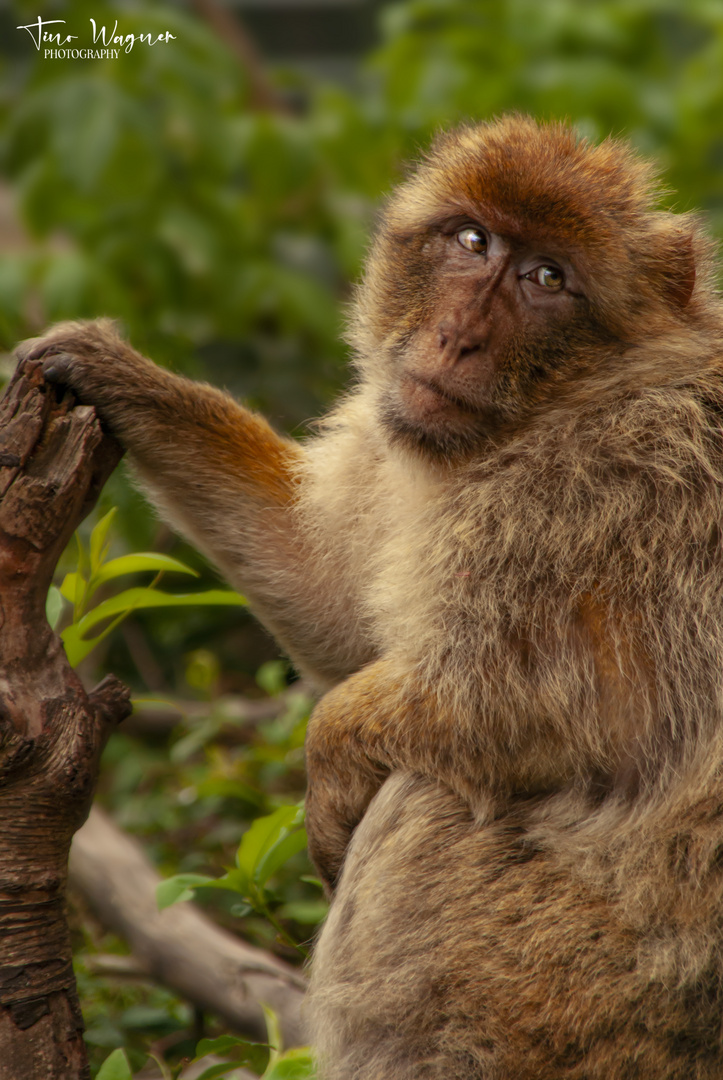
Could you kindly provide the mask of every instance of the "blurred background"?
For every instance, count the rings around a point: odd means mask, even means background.
[[[346,380],[344,318],[379,205],[438,128],[518,109],[543,118],[567,118],[592,139],[621,134],[658,161],[671,208],[703,211],[715,233],[723,234],[723,4],[715,0],[437,0],[188,0],[184,3],[18,0],[0,9],[0,373],[8,378],[13,344],[58,319],[112,315],[120,320],[135,346],[160,363],[227,388],[267,414],[277,426],[299,436]],[[132,614],[81,665],[88,682],[113,669],[141,696],[170,701],[175,719],[152,722],[148,706],[108,747],[99,797],[124,827],[144,837],[147,851],[163,872],[220,872],[252,819],[302,796],[303,694],[290,695],[294,676],[243,609],[196,606]],[[161,987],[94,974],[93,958],[126,949],[92,914],[80,896],[73,901],[78,968],[94,1068],[114,1046],[125,1046],[138,1067],[150,1045],[169,1058],[187,1051],[190,1008]],[[212,570],[153,517],[120,468],[109,484],[89,528],[112,506],[119,507],[110,535],[113,555],[150,549],[175,555],[196,569],[204,586],[218,585]],[[22,27],[39,18],[67,20],[47,29],[79,36],[73,47],[92,47],[91,21],[122,34],[171,31],[175,39],[152,47],[138,41],[115,60],[50,59]],[[300,853],[269,884],[268,901],[295,938],[308,938],[324,907]],[[239,919],[216,902],[216,916],[229,927],[281,955],[291,955],[275,928],[254,911]],[[261,725],[235,720],[233,706],[265,697],[280,701]],[[76,553],[69,550],[59,575],[75,568]]]

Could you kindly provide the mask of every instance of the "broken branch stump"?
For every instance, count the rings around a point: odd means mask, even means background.
[[[21,362],[0,404],[0,1080],[76,1080],[89,1077],[64,904],[70,839],[88,815],[102,749],[111,729],[130,712],[129,694],[115,678],[107,678],[89,695],[68,664],[60,639],[51,631],[45,616],[46,597],[57,561],[73,532],[94,504],[101,489],[122,454],[118,444],[103,432],[92,408],[79,405],[70,393],[59,394],[43,381],[39,362]]]

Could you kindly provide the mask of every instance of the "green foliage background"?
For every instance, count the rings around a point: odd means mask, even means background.
[[[56,320],[107,314],[121,319],[134,344],[159,362],[226,386],[297,434],[344,380],[343,318],[380,200],[438,128],[511,110],[571,120],[588,136],[623,135],[659,161],[673,208],[703,210],[715,232],[723,232],[723,4],[716,0],[453,0],[405,0],[380,7],[378,47],[340,84],[270,65],[267,74],[295,106],[293,111],[251,109],[248,79],[237,58],[208,26],[175,4],[96,1],[14,3],[0,14],[3,83],[0,101],[0,171],[26,236],[0,235],[0,349]],[[119,737],[109,747],[101,793],[126,826],[146,835],[150,850],[165,872],[219,872],[252,817],[300,797],[303,718],[294,709],[232,749],[217,742],[221,691],[250,689],[252,670],[271,653],[250,636],[244,613],[190,610],[136,616],[137,627],[169,693],[208,701],[208,721],[168,745]],[[89,980],[83,958],[97,949],[121,948],[90,922],[78,919],[80,978],[97,1064],[111,1046],[126,1044],[137,1065],[144,1039],[188,1026],[188,1009],[161,992]],[[89,18],[130,32],[171,30],[177,40],[151,48],[139,44],[115,61],[45,60],[18,25],[36,20],[41,7],[43,19],[60,18],[89,45]],[[121,505],[115,553],[159,546],[193,562],[209,580],[213,574],[155,523],[120,473],[106,490],[101,506]],[[298,882],[301,861],[277,882],[277,907],[302,936],[318,914],[318,892]],[[97,662],[114,667],[141,692],[145,681],[120,637]],[[243,932],[275,948],[275,935],[260,919],[242,921]]]

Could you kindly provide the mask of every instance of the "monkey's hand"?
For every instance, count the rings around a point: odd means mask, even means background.
[[[329,892],[337,881],[351,835],[387,775],[395,768],[409,769],[449,785],[471,806],[479,793],[481,769],[468,747],[464,753],[458,747],[460,728],[454,717],[440,715],[438,697],[409,672],[407,665],[386,657],[372,663],[332,689],[318,704],[309,723],[306,745],[308,786],[306,812],[310,854]]]
[[[385,754],[379,738],[392,698],[389,687],[392,676],[389,661],[382,659],[367,666],[328,692],[315,707],[308,725],[305,748],[307,776],[306,819],[309,853],[330,895],[340,874],[346,850],[354,830],[392,766],[392,760]]]
[[[305,805],[309,854],[324,884],[327,895],[331,895],[339,877],[346,850],[354,830],[389,770],[365,758],[360,767],[336,753],[338,730],[330,734],[329,726],[335,727],[344,721],[337,711],[340,706],[350,706],[351,702],[340,695],[338,686],[324,697],[313,713],[307,734],[306,749],[307,789]],[[340,686],[347,688],[349,680]]]
[[[120,337],[111,319],[60,323],[49,329],[45,335],[21,343],[15,351],[19,359],[43,359],[43,372],[48,381],[69,387],[82,402],[95,406],[101,417],[113,429],[121,425],[124,412],[133,407],[141,386],[147,398],[157,382],[160,386],[171,376],[138,353]]]

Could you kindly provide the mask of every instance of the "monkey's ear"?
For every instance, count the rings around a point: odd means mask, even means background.
[[[688,304],[694,291],[696,279],[696,263],[693,233],[687,230],[667,228],[659,234],[653,275],[658,279],[664,297],[670,305],[683,310]]]

